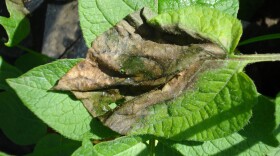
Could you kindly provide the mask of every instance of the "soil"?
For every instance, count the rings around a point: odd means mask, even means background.
[[[31,33],[20,45],[45,54],[55,58],[71,58],[84,57],[87,50],[79,26],[79,22],[76,16],[69,16],[66,18],[72,18],[74,19],[61,20],[58,18],[65,18],[65,16],[60,17],[61,15],[61,10],[68,6],[67,10],[62,14],[65,15],[70,12],[75,12],[77,14],[76,1],[62,0],[29,0],[29,9],[32,13],[29,17],[31,24]],[[280,32],[280,8],[277,0],[242,0],[241,2],[239,18],[246,23],[241,41],[253,37]],[[264,95],[274,98],[280,90],[280,62],[269,62],[265,63],[258,63],[247,66],[245,72],[252,78],[256,85],[259,92]],[[240,52],[246,54],[251,54],[276,53],[280,53],[280,39],[258,42],[238,47]],[[0,130],[0,151],[15,155],[23,155],[29,153],[33,150],[34,145],[26,146],[20,146],[15,144],[6,137]],[[0,45],[0,55],[8,62],[12,64],[19,57],[25,53],[25,52],[17,48],[8,48],[1,44]],[[8,17],[8,13],[5,7],[5,1],[0,1],[0,15]],[[52,40],[57,38],[51,38],[50,34],[57,33],[57,35],[61,37],[55,42],[49,43],[49,37]],[[71,32],[62,32],[56,30],[62,30],[61,26],[65,21],[69,27],[63,29],[66,30],[75,30]],[[0,25],[0,32],[1,40],[3,40],[3,36],[6,36],[4,29]],[[55,22],[49,18],[56,18],[56,22]],[[53,49],[52,53],[48,53],[49,49]],[[51,48],[56,46],[60,48]],[[60,44],[55,46],[54,43]],[[69,8],[69,4],[73,7]],[[47,28],[53,28],[51,30]]]

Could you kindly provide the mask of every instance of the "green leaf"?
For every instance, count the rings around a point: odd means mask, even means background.
[[[40,140],[36,145],[34,150],[32,154],[28,155],[31,156],[64,156],[71,155],[81,144],[80,142],[67,139],[59,135],[55,134],[49,134]]]
[[[8,42],[5,43],[6,46],[13,46],[17,44],[21,41],[29,34],[30,30],[30,25],[28,20],[26,17],[26,11],[23,4],[23,1],[10,0],[6,0],[6,2],[7,8],[10,14],[10,17],[8,18],[0,16],[0,23],[4,28],[6,31],[9,38]]]
[[[9,85],[15,90],[17,94],[26,106],[33,112],[42,120],[55,130],[67,137],[76,140],[82,140],[84,134],[88,132],[94,133],[92,137],[98,139],[114,135],[116,135],[106,128],[98,121],[92,118],[86,110],[80,101],[76,100],[70,95],[64,92],[55,92],[50,89],[55,85],[56,81],[60,79],[65,73],[81,60],[81,59],[72,60],[61,60],[57,61],[41,66],[35,68],[18,78],[8,80]]]
[[[8,78],[13,78],[18,76],[22,74],[21,73],[18,69],[13,66],[10,65],[3,60],[1,56],[0,58],[0,90],[9,90],[9,88],[8,84],[4,81]]]
[[[276,105],[276,112],[279,112],[279,114],[274,115],[276,116],[276,123],[280,123],[280,94],[279,92],[278,94],[275,101]],[[278,132],[280,133],[280,129]]]
[[[90,47],[92,42],[96,37],[104,32],[113,26],[127,15],[145,6],[154,6],[156,5],[154,1],[155,0],[134,1],[136,0],[113,0],[115,1],[109,0],[80,0],[79,3],[79,14],[81,26],[83,32],[83,36],[85,39],[87,46]]]
[[[224,13],[217,10],[206,7],[198,6],[191,6],[175,11],[161,14],[150,20],[149,23],[155,27],[174,34],[181,34],[184,32],[196,38],[199,38],[203,40],[206,39],[222,47],[226,51],[230,54],[233,53],[240,39],[242,32],[242,26],[239,20],[229,15]]]
[[[31,69],[38,66],[49,63],[49,62],[53,61],[53,59],[48,57],[47,56],[35,53],[28,53],[18,58],[15,62],[15,66],[23,72],[26,72]]]
[[[181,155],[181,153],[170,147],[163,144],[164,143],[158,142],[155,149],[155,155],[158,156],[177,156]]]
[[[251,123],[238,133],[235,133],[227,137],[211,141],[207,141],[203,143],[199,144],[187,143],[170,143],[172,142],[165,143],[166,146],[170,146],[174,149],[178,151],[183,155],[193,156],[221,155],[238,155],[242,156],[249,155],[257,155],[261,156],[266,155],[272,155],[276,154],[279,150],[279,140],[280,142],[279,126],[280,122],[276,120],[280,115],[280,110],[279,108],[280,104],[275,104],[274,102],[263,96],[259,96],[258,104],[254,107],[253,112],[254,115],[250,122]]]
[[[216,9],[224,12],[236,17],[238,12],[239,6],[239,1],[237,0],[216,0],[212,1],[206,0],[183,0],[185,1],[177,0],[159,0],[158,5],[159,13],[167,12],[168,11],[172,11],[183,8],[189,6],[194,5],[207,6],[207,7]]]
[[[183,1],[175,0],[161,0],[157,1],[151,0],[143,0],[139,1],[133,0],[113,0],[115,1],[107,0],[79,0],[79,14],[81,26],[83,32],[83,36],[85,40],[88,47],[91,47],[91,43],[93,42],[95,38],[101,34],[106,31],[120,21],[127,15],[143,7],[150,7],[154,11],[158,13],[166,12],[172,10],[176,10],[194,4],[205,5],[208,7],[212,7],[221,11],[223,11],[229,14],[236,16],[238,9],[238,0],[217,0],[213,1],[205,0],[187,0]]]
[[[190,83],[190,87],[181,95],[172,100],[158,104],[148,108],[146,115],[138,118],[136,123],[133,124],[132,127],[128,133],[137,135],[142,134],[149,134],[174,140],[191,140],[200,141],[211,140],[227,136],[243,128],[248,122],[251,116],[251,110],[257,99],[257,94],[256,89],[251,79],[246,75],[242,71],[247,62],[243,61],[230,61],[214,60],[205,62]]]
[[[47,126],[28,110],[17,97],[17,96],[18,95],[7,92],[1,92],[0,95],[0,122],[1,128],[5,135],[11,139],[14,143],[21,145],[28,145],[36,143],[40,138],[46,134],[47,130]]]
[[[88,156],[93,155],[93,146],[92,142],[88,139],[84,139],[82,143],[82,146],[77,149],[72,155],[73,156],[79,156],[83,155],[84,156]]]
[[[9,156],[9,155],[0,151],[0,156]]]
[[[147,145],[143,142],[147,140],[140,137],[134,136],[136,137],[121,137],[116,139],[112,141],[110,141],[99,143],[93,146],[92,147],[92,143],[88,140],[84,140],[83,142],[83,146],[78,149],[78,150],[74,152],[73,156],[85,155],[104,156],[104,155],[109,156],[127,156],[136,155],[141,156],[141,155],[145,156],[148,154],[147,151]]]

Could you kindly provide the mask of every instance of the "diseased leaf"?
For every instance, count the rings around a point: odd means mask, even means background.
[[[76,66],[61,79],[55,89],[63,90],[86,91],[107,88],[110,86],[125,85],[147,85],[156,86],[167,82],[171,79],[168,75],[173,75],[187,68],[192,64],[204,59],[220,58],[224,58],[226,54],[221,49],[210,44],[202,44],[176,45],[172,43],[169,43],[162,38],[165,34],[161,34],[147,25],[145,19],[142,19],[139,12],[127,21],[125,20],[120,22],[115,26],[97,38],[93,45],[89,50],[86,60],[80,63]],[[150,13],[142,15],[149,18]],[[137,23],[136,25],[132,25],[131,23]],[[146,13],[145,9],[141,12]],[[145,30],[142,29],[143,26]]]
[[[199,38],[202,40],[206,39],[220,46],[231,55],[233,53],[240,39],[242,32],[242,26],[239,20],[231,16],[217,10],[208,7],[196,6],[191,6],[183,9],[178,10],[171,12],[161,14],[154,18],[149,21],[149,24],[153,25],[157,28],[170,33],[177,34],[187,33],[195,38]]]
[[[131,0],[113,0],[115,1],[107,0],[79,0],[79,14],[81,26],[83,32],[83,36],[85,40],[88,47],[91,47],[91,43],[95,40],[95,38],[101,34],[106,31],[120,21],[126,16],[131,13],[144,7],[148,7],[152,9],[155,13],[162,13],[179,9],[183,8],[190,5],[197,4],[201,6],[213,7],[214,8],[229,14],[236,16],[239,7],[238,0],[217,0],[213,1],[205,0],[186,0],[182,1],[176,0],[161,0],[157,1],[153,0],[143,0],[139,1]]]
[[[124,98],[123,96],[119,94],[118,90],[112,90],[114,89],[106,91],[88,92],[80,92],[74,91],[72,92],[76,97],[82,101],[84,105],[87,109],[92,115],[94,117],[100,116],[111,110],[110,105],[111,104],[116,102]]]
[[[146,101],[144,98],[131,101],[143,105],[137,109],[137,111],[155,103],[173,98],[184,89],[184,84],[192,75],[195,71],[205,59],[211,59],[224,58],[225,54],[220,48],[211,44],[193,44],[182,46],[169,43],[162,38],[163,34],[152,29],[141,19],[140,12],[147,18],[151,15],[148,10],[144,10],[131,15],[127,19],[122,21],[105,33],[96,39],[92,47],[89,51],[86,60],[81,62],[69,71],[58,83],[54,88],[58,90],[71,90],[77,98],[82,100],[85,106],[91,114],[95,117],[102,115],[111,110],[109,107],[110,103],[114,103],[122,99],[127,102],[135,95],[140,95],[142,91],[147,92],[152,89],[161,85],[168,83],[162,91],[158,90],[151,92],[149,96],[153,96],[154,100]],[[125,134],[125,130],[116,130],[120,133]],[[100,90],[93,93],[87,91]],[[169,85],[173,85],[171,90]],[[130,101],[125,105],[130,105]],[[112,88],[107,91],[106,88]],[[106,45],[103,44],[106,40]],[[180,77],[177,81],[177,76]],[[172,94],[169,92],[175,92]],[[144,26],[145,30],[142,29]]]
[[[77,141],[70,140],[62,136],[55,134],[49,134],[41,139],[36,145],[34,151],[28,156],[60,156],[65,155],[63,156],[71,155],[80,145],[81,147],[81,143]]]
[[[82,140],[84,134],[88,132],[93,133],[93,138],[98,139],[114,135],[110,130],[103,126],[95,119],[91,117],[83,106],[81,102],[74,99],[70,95],[66,93],[50,91],[55,84],[57,80],[76,64],[82,60],[80,59],[72,60],[68,60],[60,60],[52,63],[37,67],[31,70],[25,74],[18,78],[8,80],[9,85],[15,90],[17,94],[26,106],[36,115],[42,120],[55,130],[61,134],[69,138],[76,140]]]
[[[134,101],[125,107],[124,105],[113,113],[105,122],[105,124],[115,130],[127,133],[131,135],[140,134],[149,134],[172,139],[175,140],[191,140],[202,141],[215,139],[226,136],[241,129],[247,124],[251,116],[251,109],[256,101],[257,92],[253,83],[245,74],[241,72],[247,62],[214,60],[212,61],[206,61],[198,68],[190,79],[184,80],[185,84],[183,86],[183,94],[175,95],[178,90],[179,94],[181,90],[171,89],[169,93],[175,94],[174,99],[164,102],[159,102],[158,104],[151,107],[145,108],[141,102],[137,103]],[[138,98],[142,99],[152,99],[148,94]]]
[[[23,3],[23,1],[17,0],[5,0],[6,2],[7,8],[10,14],[10,17],[8,18],[0,16],[0,23],[4,28],[6,31],[9,38],[7,42],[4,44],[7,46],[13,46],[17,44],[26,37],[29,33],[30,29],[30,25],[28,19],[26,18],[27,10],[25,10]]]
[[[12,78],[17,77],[20,75],[21,75],[21,73],[18,69],[13,66],[10,65],[3,60],[1,56],[0,58],[0,90],[9,90],[9,87],[5,80],[8,78]]]
[[[165,145],[171,147],[175,150],[179,151],[182,155],[195,156],[204,156],[213,155],[217,156],[230,155],[237,155],[241,156],[254,155],[258,156],[269,155],[274,155],[279,149],[280,134],[279,131],[279,121],[275,120],[280,117],[279,104],[277,104],[265,97],[260,95],[258,99],[259,99],[258,104],[254,107],[253,112],[253,117],[248,125],[244,129],[239,132],[223,138],[215,140],[209,141],[204,142],[199,144],[195,144],[187,142],[183,143],[172,143],[169,141],[164,141]]]
[[[81,147],[73,153],[73,156],[85,155],[104,156],[104,155],[109,156],[129,156],[133,155],[144,156],[148,155],[147,146],[145,143],[142,143],[147,140],[140,137],[134,136],[136,137],[121,137],[116,139],[112,141],[103,142],[92,146],[92,143],[88,140],[84,140],[83,142],[83,146]]]
[[[243,128],[251,117],[251,110],[257,99],[257,93],[253,82],[241,71],[249,62],[226,59],[226,54],[221,48],[210,43],[190,44],[195,38],[188,40],[181,40],[181,36],[188,36],[188,34],[171,35],[152,28],[146,23],[154,15],[145,8],[126,17],[125,19],[96,39],[89,51],[86,60],[79,63],[60,79],[55,89],[73,91],[77,98],[83,100],[85,106],[94,117],[98,117],[104,124],[120,134],[128,135],[149,134],[175,140],[193,140],[200,141],[211,140],[227,136]],[[200,8],[196,6],[177,11],[186,11],[193,15],[197,7],[199,14],[204,9],[212,14],[232,19],[229,15],[225,15],[212,9]],[[123,98],[123,103],[110,111],[109,104]],[[184,21],[175,21],[171,24],[182,25],[182,30],[189,28],[184,25]],[[229,37],[222,34],[212,37],[216,39]],[[108,97],[113,102],[102,103],[102,99]],[[161,27],[166,28],[168,24],[162,23]],[[116,91],[112,94],[108,93],[112,89]],[[174,31],[175,26],[167,28]],[[105,97],[96,96],[104,93]],[[154,19],[162,19],[160,15]],[[219,20],[211,19],[219,24]],[[97,99],[92,98],[94,94]],[[231,29],[233,25],[229,25]]]
[[[42,137],[46,134],[47,130],[47,126],[29,111],[22,103],[17,97],[15,94],[7,92],[1,92],[0,95],[0,122],[1,128],[5,135],[11,140],[15,143],[21,145],[27,145],[34,144]]]

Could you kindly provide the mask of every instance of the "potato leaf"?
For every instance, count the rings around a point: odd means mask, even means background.
[[[164,144],[160,141],[159,141],[156,146],[155,149],[155,156],[176,156],[183,155],[175,149],[170,147],[169,146]]]
[[[175,140],[191,140],[202,141],[215,139],[226,136],[243,128],[248,122],[251,116],[251,110],[256,101],[257,93],[253,83],[245,74],[241,72],[247,62],[243,62],[226,60],[215,60],[211,61],[205,61],[202,66],[200,66],[189,80],[185,80],[185,87],[186,87],[181,95],[176,95],[176,90],[172,90],[172,91],[176,98],[164,102],[160,102],[157,104],[150,107],[146,107],[140,102],[131,102],[134,104],[124,105],[113,113],[105,122],[105,124],[114,130],[125,132],[131,135],[140,134],[148,134],[155,135],[159,137],[169,138]],[[149,92],[148,94],[140,97],[142,100],[155,98],[155,96],[149,96]]]
[[[172,10],[176,10],[190,5],[197,4],[203,6],[212,7],[219,10],[232,15],[236,16],[239,7],[238,0],[217,0],[213,1],[205,0],[186,0],[182,1],[176,0],[161,0],[157,1],[151,0],[143,0],[139,1],[135,0],[113,0],[115,1],[107,0],[79,0],[79,12],[81,27],[83,32],[83,36],[85,40],[88,47],[90,47],[95,38],[123,19],[126,16],[131,13],[144,7],[148,7],[157,13],[163,13]]]
[[[237,0],[217,0],[213,1],[205,0],[183,0],[185,1],[177,0],[159,0],[158,3],[158,7],[159,13],[163,13],[164,12],[177,10],[188,6],[197,5],[204,6],[222,11],[236,17],[238,12],[239,6],[239,1]]]
[[[161,29],[170,33],[175,34],[181,34],[184,32],[196,38],[200,38],[202,40],[206,39],[220,46],[227,52],[232,55],[239,41],[242,34],[242,26],[239,20],[231,16],[217,10],[206,7],[198,6],[191,6],[183,9],[161,14],[154,18],[149,21],[150,24],[155,26],[156,28]]]
[[[0,151],[0,156],[9,156],[9,155]]]
[[[17,44],[21,41],[29,34],[30,30],[30,25],[28,19],[26,18],[27,10],[25,10],[23,3],[23,1],[15,0],[5,0],[6,2],[7,8],[10,14],[10,16],[9,18],[0,16],[0,23],[4,28],[6,31],[9,38],[7,42],[4,44],[7,46],[13,46]]]
[[[142,17],[148,18],[152,14],[145,8],[129,16],[124,20],[120,22],[114,27],[107,31],[97,38],[92,47],[89,51],[86,60],[79,63],[60,79],[58,83],[54,88],[58,90],[71,90],[77,98],[82,100],[85,106],[91,114],[95,117],[102,115],[111,110],[108,105],[122,99],[125,101],[135,95],[141,94],[171,81],[173,77],[183,71],[181,78],[183,78],[182,82],[176,82],[175,77],[172,83],[178,86],[185,83],[183,80],[187,81],[186,77],[190,77],[195,71],[197,67],[206,59],[211,59],[224,58],[226,55],[223,50],[218,47],[211,44],[192,44],[178,45],[173,41],[170,43],[170,36],[165,40],[164,33],[159,32],[148,26]],[[144,107],[148,103],[153,104],[157,101],[170,99],[175,95],[166,95],[164,99],[155,97],[153,102],[145,102],[138,99],[138,103]],[[157,91],[150,94],[158,94],[157,96],[168,94],[168,90],[161,94],[161,91]],[[176,89],[174,88],[178,94],[182,89]],[[185,70],[190,70],[187,75]],[[178,40],[175,35],[174,40]],[[106,88],[112,88],[107,91]],[[106,45],[103,44],[106,40]]]
[[[69,94],[65,93],[51,91],[51,89],[55,84],[57,80],[76,64],[82,60],[78,59],[76,60],[60,60],[52,63],[37,67],[26,73],[18,78],[8,80],[9,85],[15,90],[17,94],[26,106],[36,115],[42,120],[55,130],[68,138],[76,140],[82,140],[84,134],[90,132],[94,133],[93,138],[98,139],[109,136],[115,135],[95,119],[91,117],[84,107],[81,102],[74,99]]]
[[[49,134],[42,138],[36,145],[33,152],[27,156],[39,156],[37,155],[44,156],[56,156],[67,155],[71,155],[81,144],[80,142],[71,140],[57,134]]]
[[[32,52],[28,52],[30,53],[27,53],[18,58],[15,62],[15,66],[23,72],[26,72],[31,69],[44,64],[54,61],[54,59],[38,53]],[[28,63],[28,64],[26,63],[27,61]]]
[[[22,74],[18,69],[13,66],[9,65],[8,63],[4,61],[2,57],[0,57],[0,90],[9,90],[10,88],[6,82],[5,80],[8,78],[12,78],[17,77]]]
[[[104,33],[96,39],[89,51],[86,59],[78,64],[62,77],[54,88],[60,90],[71,90],[77,98],[82,100],[85,106],[93,117],[98,117],[108,127],[121,134],[128,135],[149,134],[175,140],[191,140],[202,141],[215,139],[229,135],[243,128],[251,116],[251,109],[257,98],[257,94],[254,84],[242,71],[249,61],[236,61],[226,58],[227,53],[216,45],[209,43],[194,44],[197,36],[190,40],[180,40],[181,35],[186,36],[193,31],[184,25],[185,21],[177,21],[179,17],[185,19],[188,15],[196,17],[196,12],[201,13],[203,8],[207,12],[223,17],[230,23],[239,22],[230,16],[209,8],[195,6],[186,8],[177,12],[190,12],[190,14],[181,14],[173,12],[178,17],[169,21],[172,25],[163,22],[158,26],[170,31],[177,30],[176,25],[181,25],[185,33],[172,35],[152,28],[149,24],[152,20],[148,20],[154,15],[145,8],[128,16],[114,27]],[[228,36],[217,32],[223,31],[219,29],[212,39],[229,38],[235,35]],[[108,106],[116,101],[122,99],[124,103],[112,110]],[[221,23],[220,18],[214,19],[209,23]],[[153,19],[161,20],[167,14],[163,14]],[[233,28],[234,24],[228,24],[229,28]],[[204,32],[210,33],[210,29]],[[232,42],[231,38],[226,42]],[[208,37],[202,35],[200,37]]]
[[[279,149],[280,136],[279,127],[280,122],[276,120],[279,119],[280,113],[280,106],[278,102],[277,104],[278,97],[275,103],[271,100],[261,95],[258,97],[259,101],[255,106],[253,110],[254,115],[250,122],[244,129],[239,132],[223,138],[211,141],[207,141],[203,143],[196,144],[188,142],[182,143],[178,143],[167,141],[162,142],[169,147],[170,147],[179,152],[183,155],[193,156],[222,155],[238,155],[242,156],[249,155],[275,155]]]
[[[126,156],[137,155],[141,156],[142,155],[144,156],[148,154],[147,149],[147,144],[143,143],[146,140],[140,137],[134,136],[136,137],[121,137],[114,140],[100,143],[93,146],[90,140],[84,140],[83,143],[82,147],[75,151],[72,156],[88,155],[101,156],[105,156],[103,155],[110,156]]]
[[[14,93],[6,92],[1,92],[0,95],[0,122],[1,128],[5,135],[11,140],[15,143],[21,145],[29,145],[34,144],[42,137],[47,133],[47,126],[40,120],[31,112],[26,108]]]

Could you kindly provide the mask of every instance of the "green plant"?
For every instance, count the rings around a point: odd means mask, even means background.
[[[125,104],[118,111],[113,108],[111,117],[106,116],[106,120],[101,122],[90,114],[91,110],[87,110],[81,101],[76,99],[71,92],[52,90],[59,80],[72,68],[84,61],[93,61],[89,59],[59,60],[51,63],[36,67],[17,78],[12,78],[22,74],[17,69],[0,60],[1,71],[0,86],[6,91],[1,93],[1,100],[7,100],[16,105],[12,107],[23,107],[10,88],[12,88],[30,112],[25,108],[6,111],[8,106],[0,105],[1,115],[0,125],[3,130],[15,137],[15,142],[22,144],[38,143],[32,155],[39,155],[43,153],[50,155],[60,155],[61,148],[66,154],[79,155],[192,155],[272,155],[279,152],[280,95],[274,100],[263,96],[258,93],[253,82],[243,71],[245,66],[252,63],[266,61],[280,61],[279,54],[253,55],[238,55],[234,53],[242,32],[242,26],[236,18],[238,7],[238,0],[224,0],[212,2],[202,0],[181,2],[172,0],[151,1],[119,0],[113,1],[79,0],[79,9],[81,27],[88,47],[92,41],[98,42],[98,36],[106,35],[109,41],[117,39],[107,31],[128,15],[144,7],[150,7],[152,11],[159,14],[150,18],[146,16],[148,26],[156,30],[167,32],[170,36],[175,38],[181,35],[185,38],[191,38],[191,42],[208,43],[209,47],[198,46],[191,49],[196,54],[202,51],[211,55],[197,61],[182,62],[185,66],[174,65],[174,69],[180,69],[186,76],[177,75],[184,80],[177,82],[184,88],[180,90],[169,81],[162,83],[174,88],[174,98],[162,100],[164,93],[159,93],[160,97],[153,105],[148,105],[149,101],[140,103],[137,113],[129,114],[131,103]],[[20,113],[15,110],[27,111],[23,114],[34,120],[38,125],[31,124],[37,129],[38,135],[25,136],[32,139],[20,139],[4,124],[10,124],[5,119],[14,117]],[[64,137],[52,134],[45,136],[42,140],[37,142],[46,132],[46,125],[39,121],[36,116]],[[130,71],[138,73],[135,66],[128,66],[124,69],[120,68],[122,74]],[[62,142],[57,149],[52,149],[52,145],[58,140]],[[135,98],[147,97],[155,94],[151,91]],[[18,127],[26,127],[27,123],[20,119],[14,119],[16,123],[20,120],[23,125]],[[81,92],[88,88],[80,87],[77,91]],[[147,76],[154,78],[153,75],[143,75],[143,81]],[[175,75],[173,70],[165,75]],[[124,133],[121,126],[128,126]],[[110,129],[112,129],[127,136],[122,136]],[[97,91],[87,90],[94,95]],[[125,111],[122,117],[115,117]],[[111,120],[118,125],[106,122]],[[67,87],[70,82],[62,85]],[[126,118],[133,119],[130,123]],[[8,78],[8,85],[4,82]],[[199,56],[194,55],[194,60]],[[194,70],[188,70],[186,66]],[[78,82],[84,81],[78,78]]]

